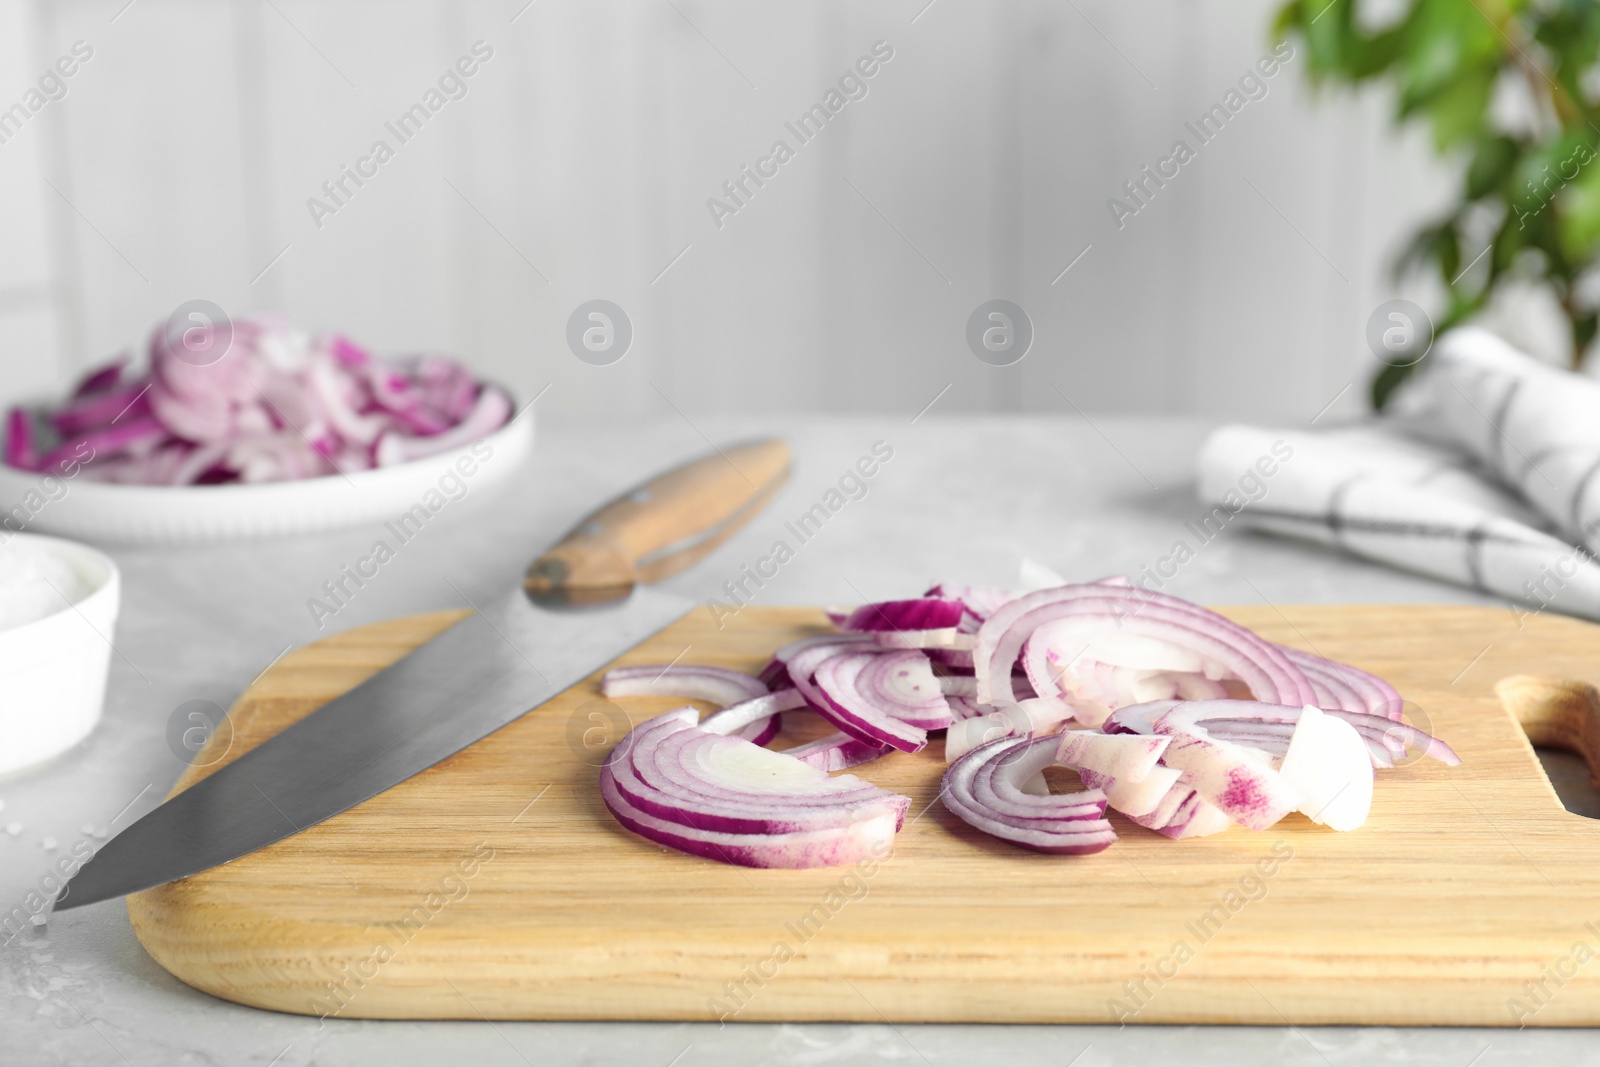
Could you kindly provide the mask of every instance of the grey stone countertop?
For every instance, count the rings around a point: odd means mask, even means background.
[[[758,594],[761,604],[828,604],[907,595],[938,579],[1009,585],[1025,555],[1076,579],[1139,571],[1168,554],[1203,510],[1192,495],[1192,463],[1209,424],[1170,418],[942,418],[921,416],[672,419],[631,424],[600,420],[541,427],[535,454],[505,490],[453,502],[320,630],[306,602],[373,543],[377,526],[315,536],[194,548],[111,548],[125,582],[104,720],[90,739],[46,766],[0,782],[0,901],[6,911],[22,899],[62,848],[114,832],[158,804],[183,766],[167,739],[169,717],[188,700],[208,700],[224,707],[286,647],[394,615],[459,606],[510,587],[528,561],[596,503],[716,442],[774,433],[789,439],[797,454],[793,480],[774,504],[710,558],[667,584],[701,600],[769,549],[785,522],[810,507],[876,440],[888,441],[894,456]],[[308,1019],[237,1006],[191,989],[163,971],[136,942],[120,902],[61,913],[0,949],[0,1062],[8,1064],[246,1065],[625,1064],[636,1067],[883,1062],[942,1064],[1013,1062],[1100,1067],[1111,1064],[1418,1064],[1483,1067],[1510,1062],[1600,1063],[1600,1042],[1585,1031],[1462,1029],[775,1024],[410,1022]],[[1486,602],[1472,593],[1330,553],[1232,529],[1194,552],[1167,589],[1201,602]]]

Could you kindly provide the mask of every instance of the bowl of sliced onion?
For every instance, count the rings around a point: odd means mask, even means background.
[[[276,316],[253,315],[178,329],[167,323],[153,333],[144,360],[127,353],[85,375],[65,400],[13,407],[6,413],[0,452],[0,525],[9,531],[40,530],[93,540],[146,544],[188,543],[312,532],[439,511],[447,502],[503,484],[532,450],[532,413],[519,414],[508,390],[476,378],[459,362],[439,354],[383,359],[340,334],[310,335]]]

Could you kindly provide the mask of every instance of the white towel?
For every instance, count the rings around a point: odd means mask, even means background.
[[[1600,382],[1540,363],[1484,330],[1465,327],[1442,336],[1415,376],[1396,392],[1385,418],[1405,431],[1447,445],[1472,457],[1502,484],[1514,487],[1546,517],[1552,528],[1574,542],[1600,549]]]
[[[1212,433],[1199,456],[1200,499],[1221,509],[1212,513],[1219,526],[1233,522],[1341,548],[1364,557],[1541,608],[1600,619],[1600,568],[1588,552],[1546,532],[1550,524],[1513,492],[1493,480],[1458,450],[1404,436],[1383,419],[1378,423],[1317,432],[1226,426]]]

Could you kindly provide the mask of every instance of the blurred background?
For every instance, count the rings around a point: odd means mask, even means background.
[[[443,0],[333,4],[286,0],[0,0],[0,109],[20,100],[61,57],[92,50],[47,104],[0,132],[0,400],[52,393],[85,367],[143,339],[180,302],[208,298],[230,312],[279,309],[310,330],[339,329],[384,353],[446,350],[526,396],[552,386],[540,414],[556,419],[615,413],[919,411],[948,382],[939,411],[1114,411],[1290,421],[1362,412],[1377,363],[1363,336],[1371,312],[1398,295],[1437,310],[1437,284],[1397,285],[1390,267],[1413,231],[1454,196],[1462,160],[1437,156],[1426,127],[1395,127],[1389,86],[1309,88],[1305,40],[1208,144],[1187,131],[1272,52],[1274,2],[1172,0],[974,3],[964,0],[783,4]],[[1016,302],[1033,322],[1029,357],[1003,370],[973,360],[963,333],[973,308],[994,297]],[[627,358],[601,369],[575,361],[564,343],[568,315],[593,298],[623,307],[635,331]],[[880,42],[893,53],[815,139],[802,145],[787,129]],[[1531,351],[1560,353],[1563,329],[1539,296],[1506,291],[1508,331]],[[388,128],[479,43],[490,55],[404,144]],[[1183,139],[1198,150],[1121,225],[1108,203]],[[716,216],[707,203],[784,139],[795,155],[735,213]],[[383,139],[394,152],[331,213],[308,206]]]

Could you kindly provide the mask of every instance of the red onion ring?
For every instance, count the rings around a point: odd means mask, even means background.
[[[888,744],[902,751],[915,752],[927,744],[926,728],[900,718],[878,704],[885,697],[878,685],[878,672],[869,669],[881,656],[875,653],[841,652],[829,657],[816,666],[814,689],[819,699],[812,699],[820,714],[842,731],[862,741]],[[796,669],[814,650],[808,650],[791,663],[791,673],[803,693],[810,682],[802,685]],[[944,709],[945,725],[949,724],[949,711],[935,685],[935,695]]]
[[[785,750],[783,754],[830,772],[842,770],[874,760],[895,750],[889,745],[860,741],[842,732],[837,732],[823,738]]]
[[[738,739],[705,731],[694,724],[695,709],[685,708],[652,718],[634,729],[608,756],[599,776],[603,802],[622,826],[652,841],[691,854],[752,867],[805,868],[853,863],[884,852],[904,818],[910,800],[848,776],[830,777],[820,769]]]
[[[1329,660],[1311,653],[1285,647],[1286,655],[1300,667],[1312,684],[1317,697],[1316,706],[1331,711],[1336,709],[1379,715],[1395,721],[1401,721],[1404,700],[1389,683],[1351,665]]]
[[[1011,668],[1027,642],[1040,627],[1050,623],[1053,634],[1092,633],[1106,629],[1155,638],[1202,655],[1237,675],[1258,699],[1287,704],[1308,703],[1316,698],[1310,682],[1278,647],[1216,613],[1181,600],[1134,586],[1091,584],[1040,590],[1004,604],[980,628],[973,654],[979,699],[993,704],[1011,701]],[[1029,675],[1040,697],[1066,704],[1061,691],[1044,670],[1036,674],[1030,664]]]
[[[1114,830],[1103,817],[1105,797],[1099,790],[1041,796],[1024,792],[1021,784],[1054,762],[1055,738],[1001,738],[974,749],[952,764],[944,775],[941,798],[947,809],[964,821],[983,832],[1043,853],[1085,855],[1104,850],[1117,840]]]
[[[847,632],[914,631],[952,629],[959,625],[965,610],[961,601],[929,597],[919,599],[870,603],[855,609],[838,624],[840,629]]]
[[[717,667],[690,665],[614,667],[602,676],[601,691],[605,697],[660,696],[707,701],[727,710],[768,694],[768,689],[761,681],[739,672]],[[777,712],[804,705],[802,701],[788,706],[779,706],[775,703],[765,719],[748,719],[737,728],[718,731],[723,733],[733,732],[758,745],[764,745],[779,733],[782,724]]]

